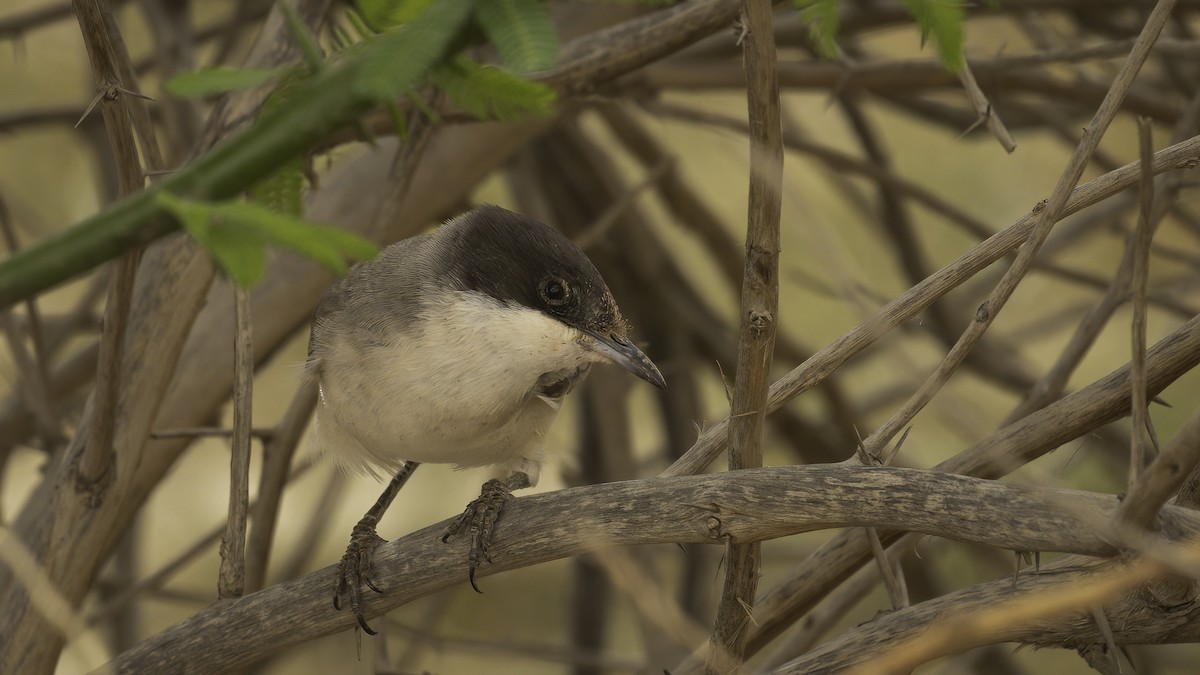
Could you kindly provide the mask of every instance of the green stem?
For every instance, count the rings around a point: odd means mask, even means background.
[[[353,57],[336,66],[324,69],[291,93],[287,105],[264,112],[253,125],[159,183],[119,201],[68,230],[39,241],[0,262],[0,311],[126,252],[179,229],[156,198],[160,191],[201,199],[225,199],[235,197],[260,178],[307,151],[331,133],[351,123],[381,101],[379,70],[400,63],[385,84],[398,86],[392,97],[413,86],[432,66],[441,61],[447,47],[468,16],[473,4],[472,0],[453,0],[436,4],[419,19],[393,33],[382,36]],[[418,41],[420,49],[405,49]]]

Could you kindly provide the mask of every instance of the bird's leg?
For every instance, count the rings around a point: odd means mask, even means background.
[[[503,480],[493,479],[486,482],[482,487],[480,496],[469,504],[461,515],[447,527],[442,537],[443,543],[466,528],[471,538],[471,545],[468,557],[468,566],[470,583],[476,592],[481,592],[475,581],[476,571],[481,561],[491,562],[488,552],[488,548],[493,530],[503,508],[512,495],[513,490],[531,487],[532,482],[528,474],[518,470]]]
[[[340,610],[342,597],[348,597],[351,608],[358,623],[365,632],[371,635],[377,634],[366,622],[361,604],[361,588],[363,584],[377,593],[383,593],[371,579],[370,574],[375,550],[384,540],[376,532],[376,526],[400,490],[419,466],[418,462],[406,461],[401,467],[375,503],[353,528],[349,544],[339,564],[338,575],[333,602],[335,609]]]

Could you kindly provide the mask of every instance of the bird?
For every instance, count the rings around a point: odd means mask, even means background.
[[[361,586],[382,593],[371,573],[373,552],[383,542],[375,527],[399,491],[421,463],[453,464],[460,468],[490,466],[499,472],[442,535],[443,542],[461,532],[469,533],[468,578],[477,592],[476,569],[488,558],[488,543],[497,518],[514,490],[536,486],[544,459],[545,438],[563,399],[597,363],[614,363],[662,390],[667,384],[655,364],[630,340],[628,325],[600,272],[571,240],[550,225],[488,203],[456,217],[430,232],[386,246],[373,260],[358,263],[325,291],[314,313],[305,372],[318,386],[314,439],[319,449],[347,470],[393,476],[387,487],[354,528],[339,566],[333,604],[339,612],[346,599],[361,629],[374,636],[364,616]]]

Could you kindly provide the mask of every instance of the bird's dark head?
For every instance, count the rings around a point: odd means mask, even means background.
[[[666,387],[658,368],[629,340],[628,326],[602,276],[585,254],[568,238],[550,226],[494,205],[484,205],[446,223],[436,234],[446,255],[446,271],[460,289],[483,294],[504,303],[534,310],[579,331],[582,344],[590,350],[659,387]]]

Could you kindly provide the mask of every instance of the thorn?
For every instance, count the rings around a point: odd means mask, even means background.
[[[153,102],[157,102],[154,98],[134,91],[129,90],[118,85],[113,88],[122,93],[144,100]]]
[[[106,92],[104,91],[98,91],[88,105],[80,118],[73,127],[78,128],[90,114],[101,99],[105,96]]]

